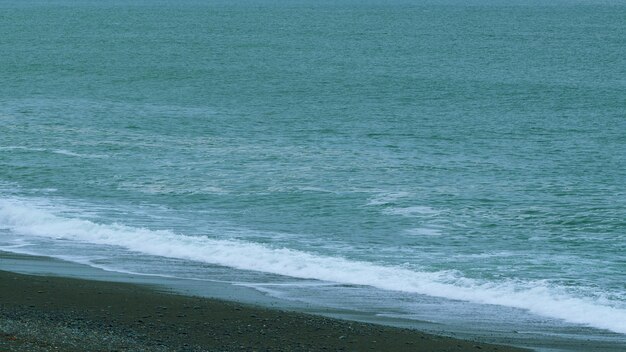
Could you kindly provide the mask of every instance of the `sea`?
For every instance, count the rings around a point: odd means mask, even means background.
[[[221,283],[252,289],[280,301],[351,311],[374,320],[426,324],[438,331],[496,341],[509,338],[544,351],[626,351],[626,1],[435,0],[176,0],[30,1],[0,0],[0,250],[46,256],[117,272]]]

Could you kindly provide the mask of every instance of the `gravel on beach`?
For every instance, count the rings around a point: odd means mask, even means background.
[[[0,352],[19,351],[25,352],[54,351],[181,351],[189,352],[202,351],[485,351],[511,352],[524,350],[512,347],[493,345],[425,334],[418,331],[336,319],[238,304],[231,302],[160,292],[151,288],[136,285],[40,276],[30,276],[0,271]]]

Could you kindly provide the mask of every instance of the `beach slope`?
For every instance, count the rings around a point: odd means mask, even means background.
[[[177,295],[138,285],[19,274],[0,271],[0,351],[233,351],[237,350],[256,351],[442,351],[524,351],[518,348],[492,345],[425,334],[417,331],[334,319],[293,312],[288,312],[211,299]]]

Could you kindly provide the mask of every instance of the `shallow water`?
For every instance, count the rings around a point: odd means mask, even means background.
[[[622,2],[561,2],[547,6],[528,2],[505,6],[496,2],[411,4],[407,2],[328,3],[255,1],[229,3],[177,2],[0,2],[0,247],[6,250],[53,256],[112,270],[244,284],[276,297],[419,321],[430,321],[481,335],[477,324],[509,334],[521,331],[579,339],[624,341],[626,332],[626,134],[626,27],[622,26],[626,8]]]

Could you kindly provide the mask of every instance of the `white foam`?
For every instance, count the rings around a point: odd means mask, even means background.
[[[83,158],[105,158],[109,157],[107,155],[95,154],[85,154],[77,153],[63,149],[55,149],[49,151],[56,154],[59,154],[69,156]]]
[[[149,183],[129,182],[122,182],[120,186],[125,189],[130,190],[137,191],[148,194],[202,194],[200,195],[212,194],[221,195],[231,193],[226,189],[213,186],[199,186],[195,188],[187,186],[174,185],[162,180],[156,180]]]
[[[384,208],[383,213],[390,215],[398,215],[407,217],[428,216],[433,216],[439,214],[440,212],[430,207],[424,206],[413,206],[409,207],[396,207]]]
[[[10,151],[15,150],[19,150],[35,152],[47,152],[69,156],[75,157],[86,158],[107,158],[107,155],[93,154],[86,154],[76,153],[68,150],[62,149],[50,149],[33,147],[17,146],[4,146],[0,148],[0,150],[5,150]]]
[[[46,149],[44,148],[33,148],[21,146],[2,146],[4,147],[0,147],[0,150],[10,150],[8,151],[15,150],[35,151],[39,152],[46,151]]]
[[[398,192],[390,192],[382,193],[370,199],[367,204],[369,206],[385,205],[396,201],[401,198],[405,198],[410,196],[410,193],[402,191]]]
[[[442,235],[442,231],[438,229],[432,228],[421,227],[419,228],[413,228],[405,230],[405,233],[412,236],[438,236]]]
[[[415,293],[485,304],[492,304],[525,309],[533,313],[626,334],[626,309],[623,302],[605,300],[601,302],[588,297],[578,297],[561,287],[556,287],[544,281],[521,281],[484,282],[466,278],[457,273],[448,271],[428,272],[401,267],[320,255],[286,248],[276,248],[246,241],[212,239],[207,237],[182,235],[167,231],[158,231],[115,224],[100,224],[86,220],[59,216],[48,210],[20,200],[0,200],[0,227],[22,235],[34,236],[122,247],[126,249],[151,255],[183,259],[225,266],[245,270],[258,271],[300,278],[321,280],[346,284],[373,286],[382,289]]]

